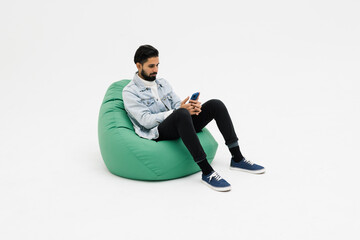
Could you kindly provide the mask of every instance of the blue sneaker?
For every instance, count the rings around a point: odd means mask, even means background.
[[[247,172],[251,173],[260,174],[265,172],[265,168],[262,166],[256,164],[244,158],[242,161],[238,162],[235,162],[232,158],[231,160],[230,169],[234,170],[238,170]]]
[[[214,171],[213,170],[210,174],[206,175],[202,175],[202,181],[204,184],[217,191],[230,191],[231,189],[231,185],[216,172]]]

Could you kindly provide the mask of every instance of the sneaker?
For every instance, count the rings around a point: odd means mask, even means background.
[[[230,169],[234,170],[238,170],[247,172],[256,174],[260,174],[265,172],[265,168],[262,166],[256,164],[244,158],[242,161],[238,162],[235,162],[232,158],[231,160]]]
[[[217,191],[230,191],[231,189],[231,185],[216,172],[214,171],[213,170],[210,174],[206,175],[202,175],[202,181],[204,184]]]

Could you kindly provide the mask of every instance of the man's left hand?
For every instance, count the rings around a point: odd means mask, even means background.
[[[200,92],[196,100],[190,100],[189,102],[193,108],[194,108],[196,113],[195,114],[195,115],[199,115],[201,111],[201,102],[198,101],[200,94]]]

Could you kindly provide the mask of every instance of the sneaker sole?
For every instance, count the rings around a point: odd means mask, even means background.
[[[265,173],[265,168],[259,170],[255,170],[251,171],[253,170],[248,170],[235,167],[231,167],[230,165],[230,169],[233,170],[246,172],[256,174],[261,174]]]
[[[225,187],[215,187],[202,180],[201,181],[201,182],[210,188],[216,191],[222,192],[226,192],[231,190],[231,186]]]

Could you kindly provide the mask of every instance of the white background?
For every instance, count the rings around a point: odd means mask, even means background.
[[[360,2],[355,0],[329,1],[322,0],[300,1],[273,0],[235,1],[168,1],[164,0],[142,1],[44,1],[6,0],[0,2],[0,145],[0,239],[261,239],[359,239],[359,143],[360,99],[359,95],[360,37]],[[131,79],[136,69],[132,59],[135,51],[141,44],[151,44],[160,50],[160,76],[170,81],[179,96],[183,98],[199,90],[203,101],[218,97],[227,105],[238,134],[242,151],[247,158],[266,167],[268,171],[263,175],[254,175],[228,170],[230,156],[214,122],[208,127],[219,143],[219,149],[212,165],[232,186],[232,192],[218,193],[200,183],[200,173],[181,179],[159,182],[148,182],[128,180],[110,174],[102,161],[97,138],[97,117],[103,97],[110,83],[123,79]]]

